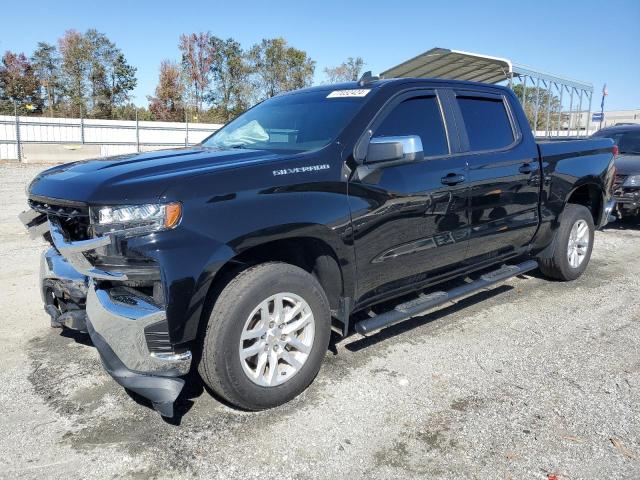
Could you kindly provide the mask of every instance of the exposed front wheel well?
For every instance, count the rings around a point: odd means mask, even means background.
[[[226,263],[217,273],[213,282],[215,291],[216,283],[227,282],[238,273],[250,266],[275,261],[290,264],[301,268],[316,277],[326,294],[332,310],[339,308],[339,300],[343,293],[343,281],[341,269],[333,249],[326,243],[319,239],[306,237],[297,237],[269,242],[252,247],[246,250]]]

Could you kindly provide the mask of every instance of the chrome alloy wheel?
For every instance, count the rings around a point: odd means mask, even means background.
[[[239,353],[243,370],[250,380],[259,385],[269,387],[280,385],[290,379],[302,368],[310,353],[313,345],[315,329],[314,316],[308,303],[301,297],[292,293],[279,293],[266,299],[255,308],[246,321],[240,338]]]
[[[590,239],[590,234],[588,225],[586,221],[580,218],[573,226],[569,236],[567,251],[568,262],[573,269],[578,268],[584,260],[588,250]]]

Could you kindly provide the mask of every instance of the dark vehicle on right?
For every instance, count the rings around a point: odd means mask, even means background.
[[[625,124],[601,129],[591,137],[596,138],[611,138],[618,147],[619,153],[615,160],[616,174],[614,186],[614,199],[616,203],[614,211],[618,218],[635,217],[636,219],[640,218],[640,124]]]

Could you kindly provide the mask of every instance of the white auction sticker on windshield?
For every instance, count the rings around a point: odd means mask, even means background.
[[[328,94],[326,98],[333,98],[356,97],[363,97],[367,95],[370,91],[370,89],[350,89],[346,90],[337,90],[333,91],[329,94]]]

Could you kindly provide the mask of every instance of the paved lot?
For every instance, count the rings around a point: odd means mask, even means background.
[[[262,413],[242,413],[216,401],[196,382],[180,406],[183,415],[178,426],[164,422],[155,412],[135,401],[103,372],[96,353],[85,336],[66,336],[50,328],[37,291],[38,254],[45,244],[30,241],[16,218],[25,205],[25,186],[40,168],[0,165],[0,304],[4,313],[0,328],[0,478],[178,478],[182,477],[231,478],[545,478],[554,474],[560,479],[640,478],[640,226],[615,224],[597,235],[593,260],[584,278],[569,284],[551,282],[532,276],[514,279],[499,287],[366,339],[357,335],[338,343],[329,354],[318,378],[306,393],[286,406]]]

